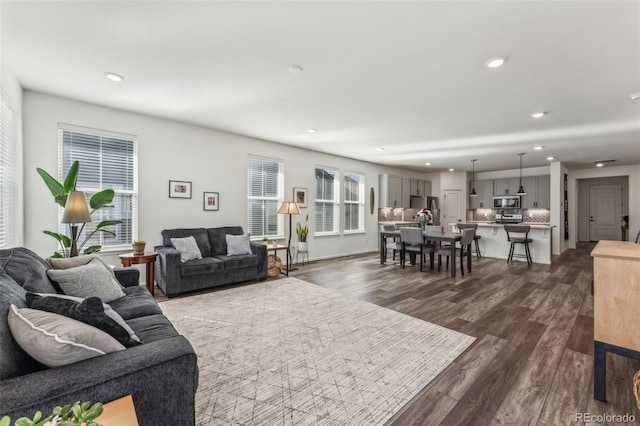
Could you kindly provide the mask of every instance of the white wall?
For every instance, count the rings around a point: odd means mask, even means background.
[[[38,166],[52,173],[57,173],[57,131],[59,122],[129,134],[137,135],[139,144],[139,237],[146,240],[151,247],[161,242],[160,232],[164,229],[180,227],[212,227],[230,225],[247,226],[246,196],[247,176],[247,158],[249,154],[285,160],[285,199],[293,199],[292,190],[293,186],[308,188],[310,201],[315,198],[315,181],[314,166],[321,165],[365,174],[366,233],[331,237],[313,237],[313,203],[306,209],[302,209],[303,216],[293,218],[293,226],[309,212],[310,233],[309,248],[311,260],[377,250],[377,205],[373,214],[369,214],[369,190],[373,186],[378,200],[378,173],[391,173],[425,180],[425,174],[329,155],[199,127],[84,103],[26,90],[24,97],[25,186],[28,196],[25,202],[25,245],[43,256],[49,256],[56,248],[55,240],[41,233],[43,229],[57,230],[57,209],[47,189],[35,171]],[[168,180],[192,181],[192,199],[169,199],[168,194]],[[220,192],[220,210],[216,212],[203,211],[202,195],[204,191]],[[116,254],[103,253],[111,263],[118,263]],[[292,246],[297,239],[294,233],[292,240]],[[284,226],[288,231],[288,219]]]
[[[2,94],[8,101],[18,117],[18,123],[22,123],[23,95],[23,90],[8,64],[0,53],[0,87]],[[18,149],[16,161],[18,165],[17,170],[18,179],[17,186],[17,205],[12,207],[16,209],[17,223],[16,237],[18,245],[24,245],[23,220],[23,207],[24,187],[22,179],[22,169],[21,167],[23,155],[22,150],[22,126],[17,126]]]

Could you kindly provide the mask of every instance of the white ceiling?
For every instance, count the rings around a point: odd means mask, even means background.
[[[24,88],[338,155],[427,172],[448,169],[471,170],[471,159],[477,158],[476,172],[518,168],[517,152],[525,152],[523,167],[546,165],[550,154],[571,168],[593,167],[594,160],[616,159],[615,165],[640,164],[640,101],[632,101],[628,96],[640,91],[640,1],[351,1],[316,2],[300,1],[194,1],[1,1],[1,54]],[[489,57],[509,56],[505,66],[493,70],[484,66]],[[117,84],[103,77],[108,70],[125,76],[125,81]],[[537,121],[528,115],[539,110],[550,112]],[[288,72],[292,64],[304,67],[301,75]],[[544,145],[543,151],[533,151],[534,145]]]

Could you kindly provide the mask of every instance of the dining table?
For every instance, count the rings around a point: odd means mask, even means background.
[[[450,273],[451,277],[456,277],[456,248],[455,243],[461,240],[461,233],[449,231],[442,234],[438,234],[423,232],[424,241],[435,242],[439,244],[443,242],[450,242]],[[380,230],[380,263],[383,264],[386,262],[385,250],[387,238],[396,238],[396,242],[400,240],[400,229],[392,231]],[[467,268],[470,273],[471,271],[471,256],[467,256]],[[471,245],[468,245],[465,249],[470,254]]]

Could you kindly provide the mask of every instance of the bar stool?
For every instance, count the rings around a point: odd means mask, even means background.
[[[528,233],[530,230],[530,225],[506,225],[505,223],[504,228],[507,234],[508,241],[511,243],[507,263],[511,261],[514,256],[519,257],[524,257],[527,259],[527,263],[531,265],[532,260],[529,247],[529,243],[533,242],[532,238],[528,238]],[[515,244],[523,244],[525,249],[525,254],[514,254],[514,250]],[[513,236],[509,234],[524,234],[524,236]]]
[[[457,223],[457,227],[460,232],[464,229],[472,229],[476,230],[476,234],[474,236],[475,254],[478,259],[482,257],[478,241],[482,237],[479,235],[477,235],[477,230],[478,224],[476,223]]]

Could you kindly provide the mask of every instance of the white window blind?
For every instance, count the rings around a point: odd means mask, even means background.
[[[248,216],[247,232],[251,232],[252,238],[277,237],[281,238],[284,234],[284,226],[283,215],[278,215],[278,210],[283,200],[284,174],[284,163],[280,160],[252,157],[248,158],[248,184],[247,195]]]
[[[315,216],[315,235],[330,234],[339,232],[339,172],[328,168],[315,168],[316,185]]]
[[[134,136],[116,134],[101,130],[78,128],[74,126],[60,125],[59,133],[60,155],[61,153],[59,176],[61,182],[74,161],[78,160],[80,164],[76,187],[77,191],[84,191],[88,202],[93,195],[103,189],[111,188],[116,192],[111,207],[106,207],[92,213],[92,222],[86,224],[82,234],[78,238],[79,243],[85,240],[85,235],[95,229],[98,223],[103,220],[121,220],[123,223],[107,228],[115,232],[115,236],[100,232],[96,233],[84,247],[96,244],[102,245],[103,249],[129,247],[133,240],[137,239],[138,217],[137,141]],[[61,224],[61,232],[65,226]]]
[[[21,226],[19,216],[19,192],[18,188],[19,174],[19,148],[18,115],[9,103],[5,95],[0,90],[0,248],[7,248],[19,245],[19,237],[18,233]]]
[[[344,228],[345,232],[364,231],[364,212],[365,208],[364,203],[364,176],[360,174],[349,172],[344,172],[344,197],[345,223]]]

